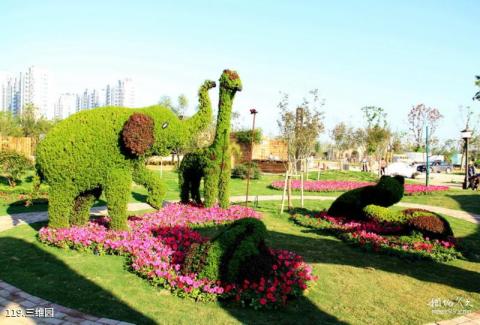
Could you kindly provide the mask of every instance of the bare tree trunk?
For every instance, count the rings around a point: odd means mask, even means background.
[[[292,184],[291,177],[289,174],[288,181],[287,195],[288,199],[287,198],[288,202],[288,210],[290,210],[292,209],[291,194],[292,189],[291,182]]]

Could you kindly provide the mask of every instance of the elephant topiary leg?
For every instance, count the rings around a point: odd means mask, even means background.
[[[73,189],[68,186],[60,185],[51,185],[49,191],[49,203],[48,207],[49,219],[49,226],[53,228],[66,228],[70,226],[69,220],[72,212],[74,201],[76,195]]]
[[[131,171],[124,169],[114,169],[109,172],[107,177],[105,189],[105,196],[106,196],[108,212],[111,219],[110,228],[117,230],[128,230],[127,219],[127,205],[131,190],[132,176]]]
[[[102,189],[98,188],[93,190],[87,191],[79,195],[75,200],[72,213],[70,217],[70,225],[85,225],[88,221],[90,217],[90,210],[94,203],[96,199],[100,197]]]
[[[192,178],[190,182],[191,191],[191,195],[192,199],[195,203],[200,204],[202,203],[200,192],[200,188],[201,180],[202,178],[197,176],[197,177]]]
[[[153,207],[157,209],[161,208],[165,195],[166,191],[163,182],[157,174],[152,171],[148,170],[143,164],[138,164],[134,170],[133,176],[135,182],[142,185],[147,189],[148,193],[147,202]]]

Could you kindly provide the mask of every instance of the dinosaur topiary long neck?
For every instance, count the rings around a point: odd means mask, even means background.
[[[199,99],[199,109],[197,113],[193,116],[187,120],[189,129],[191,134],[196,134],[197,131],[205,129],[212,121],[212,109],[210,97],[208,91],[216,86],[216,84],[214,81],[206,80],[199,89],[198,93]]]
[[[225,89],[224,87],[221,87],[219,97],[219,105],[215,136],[212,144],[212,148],[218,152],[222,152],[227,147],[230,134],[231,117],[232,105],[235,92],[229,89]]]

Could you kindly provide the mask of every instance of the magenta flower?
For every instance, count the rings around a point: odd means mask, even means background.
[[[242,287],[234,283],[225,283],[199,278],[197,274],[182,274],[181,270],[185,255],[191,245],[195,243],[201,243],[208,240],[192,229],[188,225],[221,224],[247,217],[260,218],[260,214],[249,208],[234,205],[228,209],[222,209],[218,207],[206,208],[191,205],[169,204],[161,210],[138,217],[130,217],[128,221],[131,232],[111,230],[107,228],[108,218],[104,217],[91,221],[85,226],[62,229],[42,228],[39,232],[40,241],[57,247],[87,250],[97,253],[127,255],[132,271],[147,279],[154,285],[161,286],[180,296],[190,296],[195,299],[211,300],[218,296],[229,297],[238,297],[243,302],[257,307],[262,296],[256,289]],[[284,304],[292,291],[299,294],[306,288],[305,283],[313,279],[310,266],[304,263],[301,257],[291,252],[271,250],[276,266],[267,279],[261,279],[265,286],[269,285],[276,288],[272,294],[274,298],[269,300],[267,308]],[[288,286],[286,280],[286,274],[289,274]],[[255,288],[260,285],[255,283]]]

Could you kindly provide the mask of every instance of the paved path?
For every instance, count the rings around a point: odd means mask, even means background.
[[[33,296],[23,291],[0,280],[0,324],[53,324],[74,324],[89,325],[93,324],[108,325],[127,325],[132,323],[130,323],[92,316],[51,302],[41,298]],[[11,317],[14,315],[19,315],[19,317]]]
[[[33,296],[23,291],[0,280],[0,324],[80,324],[84,325],[95,324],[99,324],[103,325],[107,324],[124,325],[129,323],[88,315],[72,309],[52,303],[41,298]],[[42,212],[33,212],[16,214],[4,216],[0,216],[0,232],[18,226],[43,221],[48,219],[48,213],[44,211]],[[440,207],[409,203],[398,203],[399,206],[406,207],[427,209],[432,211],[468,221],[473,223],[480,224],[480,215],[470,213],[463,211],[444,208]],[[447,325],[459,324],[466,325],[480,324],[480,311],[463,316],[430,324]],[[52,307],[54,312],[54,317],[50,318],[44,317],[6,317],[10,312],[21,310],[23,315],[30,313],[44,313]],[[264,196],[250,196],[248,200],[255,201],[277,201],[281,200],[282,195],[266,195]],[[151,206],[145,203],[128,203],[128,211],[135,211],[151,209]],[[305,200],[334,200],[336,197],[326,196],[307,196],[303,196]],[[90,211],[94,215],[105,215],[107,211],[106,207],[95,207]],[[234,196],[230,198],[232,202],[244,202],[245,196]],[[301,196],[293,196],[293,199],[298,200]]]

